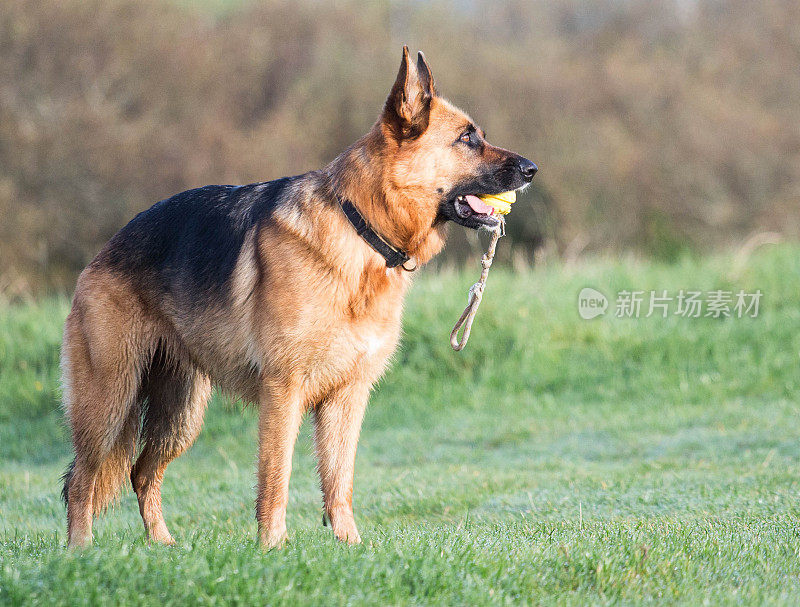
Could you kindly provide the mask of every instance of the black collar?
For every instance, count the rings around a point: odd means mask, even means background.
[[[393,268],[399,266],[408,271],[412,271],[417,268],[415,263],[412,267],[407,267],[407,263],[411,258],[404,251],[397,249],[391,245],[369,226],[365,219],[351,201],[337,196],[336,197],[345,215],[356,231],[368,244],[386,260],[386,264],[388,268]]]

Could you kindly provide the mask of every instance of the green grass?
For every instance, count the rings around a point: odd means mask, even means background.
[[[727,256],[662,265],[598,260],[572,269],[554,267],[522,274],[494,271],[467,350],[452,353],[447,337],[476,273],[419,276],[407,304],[404,342],[393,367],[374,394],[362,434],[356,472],[356,514],[364,544],[353,549],[338,544],[321,524],[321,509],[308,426],[304,427],[295,457],[288,520],[291,541],[281,550],[263,553],[255,543],[254,498],[255,416],[214,398],[198,443],[168,469],[164,489],[166,518],[180,545],[174,548],[146,545],[132,492],[96,523],[96,546],[80,554],[64,550],[64,509],[59,500],[59,477],[69,458],[68,439],[58,407],[57,347],[68,302],[56,299],[0,309],[0,602],[62,604],[522,604],[701,603],[719,604],[800,603],[800,414],[800,248],[788,245],[764,250],[739,267]],[[762,289],[762,311],[756,319],[579,319],[576,307],[577,292],[588,285],[612,295],[622,289]]]

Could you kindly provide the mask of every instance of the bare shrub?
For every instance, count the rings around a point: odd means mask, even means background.
[[[76,273],[107,239],[135,213],[180,190],[209,183],[239,183],[272,178],[320,167],[370,126],[392,80],[402,42],[425,49],[444,92],[478,118],[495,143],[520,151],[540,163],[541,170],[529,195],[514,210],[514,259],[549,239],[563,252],[569,242],[582,242],[581,250],[631,248],[670,259],[684,250],[727,245],[757,230],[776,230],[791,237],[800,233],[800,9],[795,1],[666,3],[560,0],[556,2],[336,4],[272,0],[214,14],[154,0],[5,0],[0,16],[0,266],[6,284],[69,288]],[[447,253],[452,261],[470,253],[470,244],[457,228]]]

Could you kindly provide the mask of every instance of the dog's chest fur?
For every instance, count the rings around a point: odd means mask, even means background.
[[[358,272],[331,272],[319,264],[310,264],[303,256],[287,259],[268,252],[267,263],[275,279],[270,281],[268,298],[263,308],[287,306],[281,311],[275,311],[262,337],[265,357],[281,370],[292,369],[294,380],[303,383],[309,400],[319,399],[328,391],[346,382],[373,382],[380,376],[398,341],[401,323],[402,301],[407,282],[397,269],[388,271],[378,265],[369,265]],[[304,280],[298,281],[295,272],[299,272]]]

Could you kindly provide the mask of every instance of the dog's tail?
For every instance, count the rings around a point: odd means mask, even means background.
[[[62,499],[66,507],[68,503],[69,487],[73,474],[75,466],[75,459],[73,458],[61,478],[63,484],[61,494]]]

